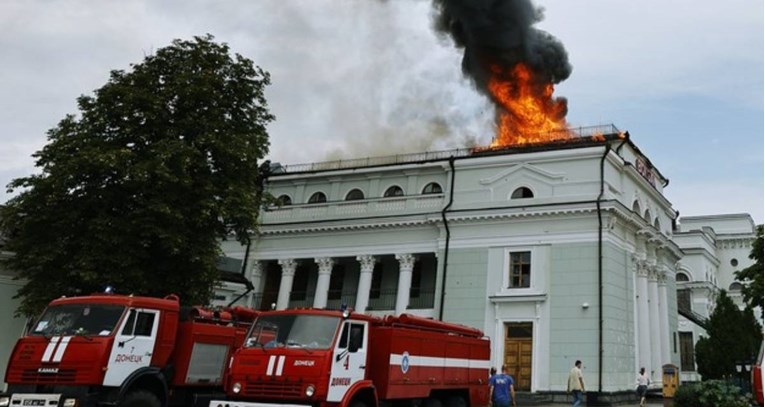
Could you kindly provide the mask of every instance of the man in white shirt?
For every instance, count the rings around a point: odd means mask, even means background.
[[[571,370],[568,379],[568,392],[573,393],[574,400],[572,406],[574,407],[578,407],[583,400],[583,395],[585,391],[585,386],[581,369],[582,362],[580,360],[577,360],[574,366]]]

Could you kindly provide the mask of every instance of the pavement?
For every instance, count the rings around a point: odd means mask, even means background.
[[[664,399],[649,399],[646,405],[649,407],[672,407],[671,400],[666,400],[666,405]],[[536,407],[559,407],[570,406],[571,404],[570,402],[568,403],[540,404],[534,406]],[[620,406],[630,407],[633,406],[637,407],[640,404],[636,402],[633,404],[621,404]],[[580,407],[586,407],[586,403],[582,403]],[[517,406],[522,407],[522,405]]]

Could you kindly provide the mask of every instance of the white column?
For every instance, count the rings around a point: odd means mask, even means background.
[[[670,270],[666,267],[662,267],[658,275],[658,283],[659,305],[660,321],[662,360],[662,364],[671,363],[670,344],[669,315],[669,308],[666,281]]]
[[[249,269],[249,279],[253,287],[253,291],[249,293],[247,304],[248,308],[253,308],[253,297],[260,292],[260,287],[262,276],[263,269],[262,266],[263,266],[262,262],[257,260],[253,260],[248,267]],[[259,306],[258,303],[255,307]]]
[[[279,311],[287,308],[289,304],[289,299],[297,264],[296,260],[292,259],[283,259],[278,261],[279,264],[282,268],[282,273],[276,307]]]
[[[639,367],[644,367],[650,372],[651,365],[650,346],[648,290],[647,273],[648,271],[644,260],[640,259],[636,261],[635,267],[637,276],[636,281],[636,299],[638,322],[638,337]]]
[[[651,365],[652,381],[657,382],[661,382],[661,371],[662,359],[660,318],[659,309],[659,302],[656,266],[651,264],[649,271],[648,278],[648,285],[650,333],[651,349]]]
[[[360,274],[356,299],[355,311],[361,313],[365,312],[368,305],[373,273],[376,260],[374,256],[369,255],[357,256],[357,260],[360,264]]]
[[[396,301],[395,310],[395,314],[399,315],[405,312],[409,302],[412,274],[415,258],[413,254],[398,254],[394,257],[399,261],[399,276]]]
[[[330,284],[331,273],[334,263],[333,259],[329,257],[324,257],[322,258],[316,258],[315,261],[318,266],[318,276],[313,307],[320,309],[325,308],[327,304],[328,292]]]

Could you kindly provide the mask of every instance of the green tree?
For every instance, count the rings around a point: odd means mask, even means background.
[[[14,253],[6,262],[26,283],[16,296],[22,299],[18,314],[35,315],[50,299],[64,295],[101,291],[107,284],[116,287],[118,292],[150,295],[179,294],[185,303],[206,303],[219,276],[215,266],[220,256],[219,240],[232,235],[244,244],[256,224],[262,193],[258,163],[268,151],[267,124],[275,118],[269,112],[263,90],[270,82],[269,74],[240,55],[231,56],[227,44],[217,44],[211,34],[188,41],[176,40],[126,71],[113,70],[107,83],[91,95],[77,98],[79,115],[68,115],[48,132],[48,144],[34,155],[41,173],[11,181],[8,191],[21,190],[0,209],[0,228],[7,238],[6,249]]]
[[[736,362],[751,359],[757,352],[762,335],[762,331],[754,316],[752,309],[748,307],[741,312],[723,289],[718,296],[714,310],[710,316],[707,327],[707,337],[699,339],[696,345],[695,352],[698,371],[705,380],[726,378],[736,374]]]
[[[764,289],[763,282],[763,225],[757,225],[757,236],[752,245],[752,249],[750,253],[749,258],[755,261],[755,263],[744,269],[735,272],[736,279],[742,283],[742,294],[745,302],[752,308],[759,307],[763,310],[763,293]]]

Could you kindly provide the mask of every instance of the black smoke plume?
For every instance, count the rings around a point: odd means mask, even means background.
[[[515,65],[522,62],[530,68],[534,75],[534,80],[541,84],[548,83],[556,84],[566,79],[571,74],[572,68],[568,61],[567,52],[559,40],[547,32],[534,28],[534,24],[543,20],[543,9],[532,4],[531,0],[433,0],[435,16],[435,27],[438,32],[449,34],[458,48],[465,48],[462,63],[463,72],[472,79],[479,90],[491,96],[487,89],[487,83],[493,68],[504,73],[510,72]]]

